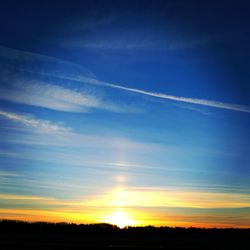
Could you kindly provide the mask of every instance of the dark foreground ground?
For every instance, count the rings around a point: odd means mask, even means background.
[[[240,250],[250,250],[250,229],[221,229],[173,228],[163,227],[159,228],[153,227],[132,227],[121,229],[108,224],[86,225],[82,225],[59,223],[42,223],[44,222],[31,223],[16,221],[10,221],[2,220],[0,223],[0,250],[11,249],[70,249],[132,249],[165,249],[184,250],[188,249],[219,250],[225,249]]]

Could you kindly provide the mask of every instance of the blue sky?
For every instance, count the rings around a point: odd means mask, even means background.
[[[0,10],[0,64],[0,105],[1,146],[0,157],[0,215],[4,218],[38,219],[55,221],[96,222],[104,221],[117,223],[111,213],[116,209],[123,209],[129,224],[216,226],[249,226],[249,190],[250,186],[249,149],[250,100],[249,69],[249,3],[245,1],[132,1],[61,1],[39,3],[30,1],[7,1]]]

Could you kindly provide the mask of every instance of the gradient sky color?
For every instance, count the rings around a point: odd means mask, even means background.
[[[248,1],[96,1],[4,1],[0,10],[0,134],[0,218],[85,223],[107,222],[120,225],[148,225],[218,227],[250,227],[250,84],[250,48],[249,17],[250,5]]]

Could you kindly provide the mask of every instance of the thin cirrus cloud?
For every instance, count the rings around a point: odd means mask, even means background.
[[[84,207],[117,207],[127,205],[127,207],[145,207],[180,208],[221,209],[230,208],[249,208],[249,199],[247,194],[221,193],[220,192],[214,193],[213,192],[193,191],[188,190],[184,191],[182,190],[178,191],[168,190],[160,191],[153,188],[149,191],[138,191],[131,189],[133,188],[123,190],[118,188],[115,189],[109,189],[104,193],[97,194],[96,196],[83,196],[79,199],[73,200],[59,200],[52,197],[34,196],[30,196],[10,194],[0,194],[0,198],[3,200],[13,200],[20,201],[24,200],[32,202],[40,201],[56,205],[66,205],[71,208],[80,209]]]
[[[51,132],[58,132],[56,133],[66,132],[70,131],[70,128],[67,128],[60,125],[49,120],[37,119],[32,116],[28,115],[19,114],[11,112],[7,112],[2,110],[0,110],[0,117],[2,117],[4,118],[23,125],[26,127],[35,129],[37,131],[50,133]]]
[[[46,108],[59,111],[72,112],[86,112],[92,109],[99,109],[112,112],[127,113],[142,112],[139,108],[123,103],[114,102],[105,97],[101,91],[95,89],[88,85],[87,87],[78,87],[72,84],[71,80],[78,80],[82,75],[93,78],[94,76],[91,72],[81,66],[65,61],[51,57],[7,48],[0,46],[0,59],[3,63],[3,68],[1,69],[2,83],[0,86],[0,99],[13,102],[40,107]],[[63,79],[66,86],[61,86],[61,80]]]
[[[80,92],[76,91],[56,85],[50,84],[37,80],[25,80],[15,79],[12,83],[8,83],[8,86],[1,86],[0,99],[14,102],[24,104],[35,106],[42,107],[55,110],[73,112],[83,112],[90,108],[98,108],[102,107],[101,101],[95,96],[82,91]],[[10,81],[12,79],[7,79]]]
[[[26,80],[22,80],[17,78],[12,82],[13,78],[10,78],[4,81],[8,81],[8,85],[4,86],[5,85],[0,86],[0,99],[18,103],[23,104],[46,108],[59,111],[82,113],[83,112],[87,112],[91,109],[100,109],[112,112],[125,113],[133,113],[142,112],[139,108],[124,104],[113,103],[112,101],[107,100],[103,100],[100,95],[98,96],[89,92],[88,90],[75,90],[57,85],[51,84],[38,80],[32,80],[28,79]]]
[[[111,15],[108,17],[97,17],[93,20],[89,18],[80,19],[76,20],[60,30],[58,36],[57,34],[56,42],[62,46],[73,48],[93,49],[102,50],[145,50],[143,49],[166,51],[180,50],[196,48],[204,45],[227,41],[231,37],[231,33],[219,31],[211,33],[198,32],[194,33],[182,29],[178,23],[173,24],[170,20],[164,21],[164,25],[160,22],[156,22],[149,15],[143,22],[145,27],[142,27],[140,22],[136,24],[126,24],[127,29],[123,29],[124,23],[124,19],[120,16],[125,14],[121,12],[119,16]],[[103,33],[99,31],[105,28],[105,32]],[[112,29],[109,29],[110,25],[112,25]],[[65,39],[67,33],[68,39]]]
[[[94,74],[86,68],[77,64],[67,61],[53,57],[36,53],[25,51],[10,48],[0,45],[0,60],[3,62],[1,66],[4,68],[26,72],[39,73],[37,74],[46,73],[53,73],[53,75],[60,75],[63,73],[69,75],[67,76],[72,76],[76,77],[77,75],[84,74],[84,75],[94,77]]]
[[[126,39],[126,35],[120,34],[119,36],[111,34],[106,38],[101,38],[97,36],[91,39],[86,40],[83,38],[75,38],[66,40],[62,42],[61,38],[59,43],[63,46],[68,47],[89,49],[106,50],[141,50],[150,49],[148,50],[170,51],[190,49],[203,46],[207,44],[215,43],[219,41],[223,42],[230,36],[227,34],[215,34],[209,35],[191,36],[183,35],[187,37],[184,42],[181,35],[178,37],[170,37],[164,38],[152,39],[150,35],[144,34],[139,35],[135,33],[127,35],[130,37],[130,39]]]
[[[121,152],[147,152],[145,153],[162,151],[166,148],[158,144],[152,143],[147,143],[125,138],[112,136],[98,135],[91,135],[81,134],[74,132],[71,128],[65,127],[51,121],[46,120],[36,119],[29,115],[22,115],[15,113],[6,112],[0,110],[0,116],[1,116],[14,122],[20,123],[26,127],[36,129],[35,131],[46,132],[56,132],[54,133],[50,133],[49,136],[45,136],[44,133],[32,133],[33,131],[30,131],[31,133],[19,134],[17,137],[15,134],[7,136],[9,138],[3,138],[3,141],[10,143],[22,145],[41,146],[52,147],[56,146],[61,147],[65,147],[75,149],[84,149],[88,148],[93,149],[93,148],[103,150],[103,148],[108,149],[115,150]],[[66,156],[70,159],[71,151],[68,155],[64,152],[59,158]],[[80,162],[84,160],[82,151],[81,150],[80,158],[81,156]],[[77,158],[78,151],[74,152],[74,157]]]
[[[29,64],[25,67],[21,66],[21,71],[26,72],[35,73],[56,78],[78,82],[85,84],[94,85],[111,88],[153,97],[172,101],[216,108],[241,112],[250,113],[250,107],[246,105],[242,105],[211,100],[177,96],[164,93],[159,93],[147,91],[139,89],[126,87],[121,85],[98,80],[88,71],[83,67],[57,59],[33,53],[9,49],[10,48],[0,47],[0,56],[6,60],[22,61],[22,56],[27,61],[33,60],[38,62],[43,61],[34,68],[34,62],[31,69]],[[8,89],[1,89],[0,99],[8,100],[21,103],[72,112],[81,112],[86,111],[87,108],[95,108],[107,110],[114,112],[138,112],[138,109],[129,106],[125,104],[118,106],[111,102],[109,103],[105,102],[96,96],[88,93],[85,91],[78,91],[51,84],[33,81],[24,84],[15,79],[13,86],[14,86],[14,92]],[[55,64],[58,70],[52,70],[46,66],[46,71],[43,67],[49,61],[52,65]],[[66,69],[60,72],[60,66]],[[32,90],[32,95],[28,94]],[[6,49],[7,52],[3,53]],[[9,81],[12,79],[6,79]]]

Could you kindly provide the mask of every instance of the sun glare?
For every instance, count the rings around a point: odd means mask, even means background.
[[[119,208],[106,218],[105,221],[106,222],[111,224],[116,225],[121,228],[123,228],[127,226],[132,226],[136,224],[136,223],[126,211],[124,211],[124,209]]]

